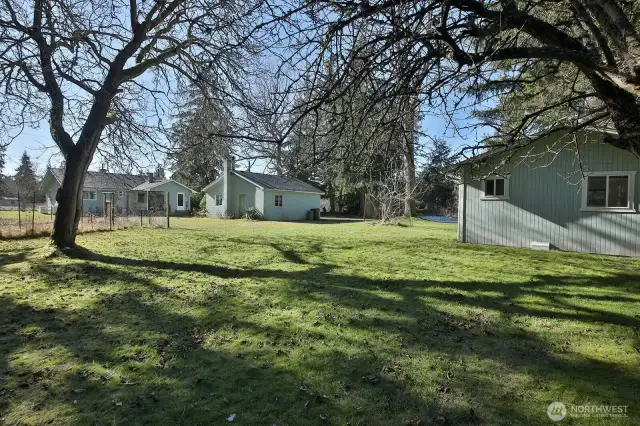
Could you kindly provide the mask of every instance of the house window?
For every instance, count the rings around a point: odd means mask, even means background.
[[[282,207],[283,205],[283,196],[281,195],[275,195],[275,206],[278,207]]]
[[[583,190],[582,211],[618,211],[623,212],[634,211],[634,193],[635,171],[630,172],[602,172],[590,173],[585,179]]]
[[[509,181],[508,178],[500,176],[490,176],[485,179],[484,184],[484,194],[482,199],[487,200],[504,200],[509,198],[508,185]]]
[[[184,193],[177,193],[177,206],[180,207],[184,207]]]
[[[118,198],[124,198],[125,196],[125,191],[118,191]]]
[[[137,195],[137,202],[140,203],[145,203],[146,201],[146,199],[145,192],[138,192]]]
[[[222,204],[223,198],[222,194],[216,194],[215,197],[215,205],[217,206],[221,206]]]
[[[96,200],[97,198],[96,191],[83,191],[83,200]]]

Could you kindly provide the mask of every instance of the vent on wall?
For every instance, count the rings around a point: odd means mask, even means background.
[[[551,245],[550,244],[549,242],[535,242],[535,241],[531,243],[531,249],[538,250],[550,250]]]

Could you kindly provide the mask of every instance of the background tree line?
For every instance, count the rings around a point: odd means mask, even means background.
[[[623,0],[500,0],[354,1],[220,2],[197,0],[156,2],[37,0],[31,4],[15,0],[0,0],[0,43],[7,47],[0,57],[0,134],[13,136],[27,125],[48,124],[52,138],[64,157],[66,167],[52,239],[60,247],[73,245],[80,214],[80,195],[85,173],[97,153],[123,169],[132,169],[141,158],[170,157],[179,164],[177,172],[187,173],[196,160],[219,162],[221,155],[232,152],[247,161],[266,161],[275,173],[290,173],[327,185],[331,200],[351,187],[367,187],[372,194],[385,186],[385,176],[403,176],[402,212],[414,212],[421,172],[417,161],[427,157],[418,123],[425,114],[440,114],[455,131],[461,131],[456,116],[475,117],[474,125],[494,130],[452,153],[462,158],[497,145],[512,151],[560,129],[568,135],[559,148],[572,150],[571,135],[589,129],[606,133],[605,143],[640,154],[640,41],[637,3]],[[215,116],[213,121],[189,119],[189,113],[199,109]],[[188,142],[177,123],[197,128],[196,138]]]

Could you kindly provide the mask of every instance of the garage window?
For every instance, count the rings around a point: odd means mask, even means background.
[[[634,197],[635,170],[630,172],[594,172],[587,175],[583,183],[582,211],[635,212]]]
[[[484,181],[484,188],[483,195],[480,199],[487,200],[505,200],[509,199],[509,178],[502,176],[488,176]]]
[[[275,206],[278,207],[282,207],[283,205],[283,196],[281,195],[275,195]]]

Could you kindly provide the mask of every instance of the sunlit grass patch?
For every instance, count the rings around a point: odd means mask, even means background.
[[[235,412],[235,424],[546,424],[546,407],[551,402],[629,405],[629,418],[616,420],[621,424],[637,424],[639,401],[640,297],[639,260],[460,244],[455,242],[455,226],[417,222],[414,227],[374,226],[357,222],[335,224],[254,222],[172,218],[172,229],[138,229],[81,235],[77,240],[87,251],[80,257],[52,255],[45,239],[0,242],[0,422],[32,424],[223,424]],[[603,424],[602,419],[586,418],[579,424]]]

